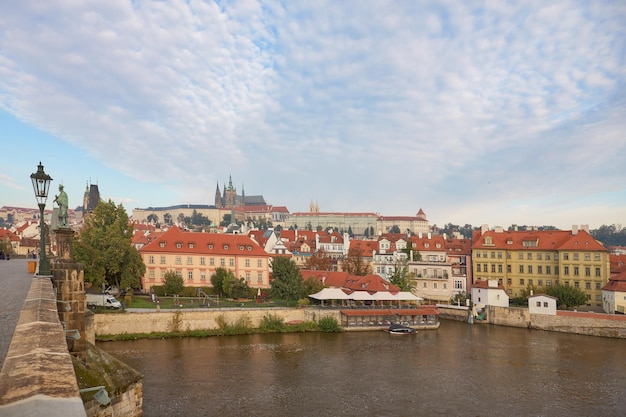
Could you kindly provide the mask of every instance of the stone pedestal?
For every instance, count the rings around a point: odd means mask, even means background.
[[[72,241],[74,232],[68,228],[61,228],[57,229],[53,229],[56,235],[57,245],[57,255],[58,259],[63,260],[73,260],[72,247]]]
[[[52,281],[55,289],[59,318],[66,330],[69,351],[80,357],[84,354],[86,337],[85,326],[85,320],[86,300],[84,290],[84,272],[82,264],[70,260],[62,259],[58,259],[53,262],[51,268],[53,277]]]

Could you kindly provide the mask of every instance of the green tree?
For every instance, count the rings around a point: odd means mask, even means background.
[[[372,273],[372,269],[371,265],[365,260],[363,256],[364,250],[360,248],[353,247],[348,250],[348,254],[344,257],[343,262],[343,270],[347,272],[352,275],[363,276]]]
[[[275,298],[290,301],[296,300],[302,295],[302,276],[295,262],[289,258],[281,257],[277,257],[273,259],[272,270],[273,279],[271,285],[271,296]]]
[[[234,280],[234,275],[231,271],[221,267],[218,267],[215,272],[210,279],[213,287],[216,292],[221,296],[225,293],[224,288],[224,282],[228,280],[232,277]]]
[[[250,295],[250,288],[246,280],[242,276],[241,278],[228,281],[228,291],[227,295],[232,298],[248,298]]]
[[[320,280],[313,276],[310,276],[303,281],[302,288],[302,298],[307,298],[309,295],[314,294],[320,291],[324,288],[324,284]]]
[[[399,287],[401,291],[410,291],[414,286],[414,275],[409,272],[407,262],[397,261],[394,267],[394,271],[390,277],[389,281],[393,284]]]
[[[225,214],[224,213],[222,222],[219,225],[223,227],[228,226],[231,224],[231,220],[232,218],[231,214]]]
[[[141,282],[141,277],[145,274],[146,268],[140,254],[132,244],[133,226],[129,223],[127,213],[121,204],[117,206],[110,200],[107,202],[101,201],[90,216],[86,219],[85,224],[79,235],[74,238],[73,251],[74,259],[84,265],[85,281],[98,287],[105,283],[109,285],[115,285],[122,290],[129,287],[138,288]]]
[[[546,294],[558,299],[559,309],[564,309],[573,308],[587,303],[588,298],[584,291],[579,288],[571,286],[557,285],[555,286],[548,287],[544,290]]]
[[[164,275],[164,290],[166,294],[173,295],[178,295],[182,293],[184,289],[184,281],[183,277],[179,275],[173,270],[167,270]]]

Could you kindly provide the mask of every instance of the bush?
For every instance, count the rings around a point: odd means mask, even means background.
[[[155,286],[151,287],[154,293],[157,297],[164,297],[165,295],[165,290],[164,286],[158,285],[160,286]]]
[[[303,299],[299,299],[297,302],[298,307],[301,308],[308,306],[310,303],[309,299],[307,298],[301,298]]]
[[[259,329],[266,332],[279,332],[283,330],[284,326],[284,322],[283,318],[275,314],[266,314],[262,319],[259,326]]]
[[[329,333],[330,332],[342,332],[343,330],[335,318],[330,316],[327,316],[320,319],[318,325],[321,331]]]

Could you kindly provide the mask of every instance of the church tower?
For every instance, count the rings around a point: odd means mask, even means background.
[[[223,204],[221,195],[219,187],[219,181],[216,186],[215,199],[215,203],[214,203],[216,208],[222,208],[223,206]]]
[[[224,194],[225,194],[224,201],[224,206],[227,208],[231,208],[235,206],[236,200],[236,188],[233,186],[232,181],[232,176],[229,176],[229,184],[227,188],[225,189]]]

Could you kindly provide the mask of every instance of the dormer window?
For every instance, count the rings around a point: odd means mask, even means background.
[[[247,250],[250,251],[252,250],[252,246],[248,245],[250,246],[247,246]]]
[[[192,249],[195,247],[195,243],[191,242],[188,244],[188,246],[191,250]]]
[[[229,250],[229,246],[228,244],[224,244],[223,247],[224,250]]]
[[[182,248],[182,244],[181,242],[177,242],[176,244],[176,248],[180,248],[178,249]]]
[[[208,249],[213,249],[214,245],[211,243],[208,244]]]
[[[244,246],[243,245],[239,245],[239,250],[243,251],[244,250]]]
[[[159,245],[162,249],[163,248],[166,246],[166,242],[160,242]]]

